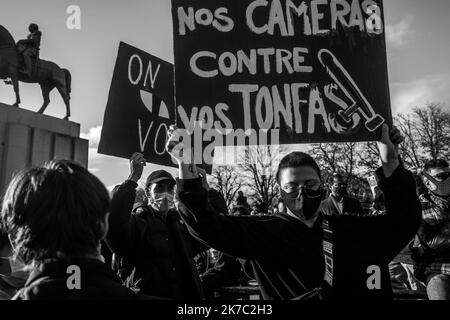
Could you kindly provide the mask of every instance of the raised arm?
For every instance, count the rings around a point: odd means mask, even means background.
[[[278,237],[282,232],[274,218],[240,217],[223,215],[209,204],[207,191],[202,186],[201,178],[195,179],[177,179],[177,203],[178,209],[190,232],[196,239],[218,250],[234,256],[246,259],[251,259],[266,255],[271,251],[273,246],[278,242]]]
[[[125,182],[115,188],[112,196],[109,220],[109,229],[107,237],[107,242],[113,252],[117,253],[122,256],[126,256],[130,252],[133,245],[133,240],[135,236],[134,231],[136,228],[135,224],[139,222],[132,218],[132,211],[136,195],[137,182],[140,178],[145,164],[145,160],[142,154],[136,153],[130,158],[130,174]]]
[[[380,188],[384,194],[386,214],[382,216],[338,217],[331,221],[344,233],[350,235],[353,240],[352,247],[358,251],[358,255],[369,258],[377,257],[388,262],[394,258],[408,243],[412,239],[419,228],[421,217],[421,206],[416,192],[415,181],[411,173],[405,169],[398,159],[398,145],[403,139],[395,128],[391,132],[390,137],[387,127],[383,127],[383,139],[379,144],[380,155],[383,166],[377,172]]]
[[[255,258],[259,256],[267,256],[271,251],[276,252],[275,246],[279,243],[279,237],[284,234],[275,218],[237,217],[224,215],[218,208],[214,209],[208,198],[208,191],[203,187],[202,178],[197,167],[188,159],[183,158],[186,154],[185,146],[180,141],[174,128],[169,134],[169,140],[166,149],[179,164],[179,177],[177,185],[176,203],[182,218],[187,224],[189,232],[200,241],[218,250],[237,257],[248,259]]]

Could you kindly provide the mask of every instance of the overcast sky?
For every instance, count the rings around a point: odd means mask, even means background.
[[[90,170],[97,175],[109,187],[125,179],[128,174],[128,164],[126,160],[98,155],[96,151],[119,41],[124,41],[165,60],[173,63],[173,43],[170,0],[137,0],[119,1],[97,0],[42,0],[36,1],[26,0],[0,0],[0,23],[8,29],[16,40],[26,37],[28,23],[33,22],[39,24],[43,33],[41,48],[41,58],[53,61],[72,72],[73,79],[72,110],[72,120],[80,123],[84,137],[90,139]],[[450,49],[450,0],[384,0],[387,30],[388,62],[392,107],[394,112],[406,112],[414,106],[419,106],[429,102],[441,102],[450,107],[450,64],[448,60]],[[22,107],[31,110],[38,110],[42,103],[42,99],[39,87],[35,85],[21,84]],[[66,28],[67,6],[76,4],[81,8],[81,30],[70,30]],[[55,90],[51,97],[53,101],[46,112],[52,116],[63,117],[65,110],[60,97]],[[4,103],[14,103],[13,87],[7,87],[0,83],[0,101]],[[148,166],[145,175],[156,166]]]

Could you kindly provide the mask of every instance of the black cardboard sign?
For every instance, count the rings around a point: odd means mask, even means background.
[[[379,140],[382,123],[392,124],[388,82],[383,5],[381,0],[172,0],[172,6],[175,48],[175,77],[177,116],[180,126],[192,128],[194,121],[200,121],[204,130],[213,132],[220,145],[285,144],[324,142],[364,141]]]
[[[121,41],[120,44],[107,104],[98,152],[103,154],[121,157],[129,159],[134,152],[139,152],[143,153],[148,162],[167,166],[174,166],[171,157],[165,150],[167,130],[174,121],[173,65]]]

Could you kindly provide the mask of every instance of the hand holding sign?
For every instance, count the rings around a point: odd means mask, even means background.
[[[146,160],[143,155],[143,154],[139,153],[135,152],[130,159],[130,174],[128,178],[128,180],[135,181],[133,182],[138,182],[142,175],[143,171],[143,167],[146,166]]]
[[[199,177],[198,170],[196,166],[193,161],[192,154],[192,150],[186,148],[183,142],[179,133],[179,129],[175,126],[171,125],[168,131],[168,139],[166,145],[166,150],[171,156],[174,159],[178,162],[179,168],[179,179],[195,179]]]
[[[197,168],[198,171],[200,176],[202,179],[202,186],[206,191],[210,190],[210,187],[207,180],[207,174],[205,170],[201,168]]]
[[[383,165],[383,169],[384,173],[387,178],[391,176],[397,168],[399,166],[398,149],[399,144],[403,142],[404,138],[396,127],[393,127],[389,132],[389,126],[385,123],[382,128],[382,135],[381,139],[378,143],[379,153],[380,151],[380,157]]]
[[[182,143],[182,139],[181,139],[179,134],[178,133],[178,129],[175,125],[171,125],[167,133],[168,138],[167,141],[166,146],[166,150],[177,163],[180,164],[183,162],[183,154],[184,146]]]

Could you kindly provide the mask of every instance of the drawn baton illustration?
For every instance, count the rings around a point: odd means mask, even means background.
[[[382,126],[385,121],[383,117],[376,113],[371,105],[358,87],[353,79],[347,71],[330,51],[326,49],[321,49],[318,54],[319,62],[325,67],[327,72],[345,94],[354,103],[346,109],[338,111],[338,115],[347,125],[351,125],[352,117],[356,112],[366,119],[365,125],[368,130],[372,132],[376,131],[380,127]]]

